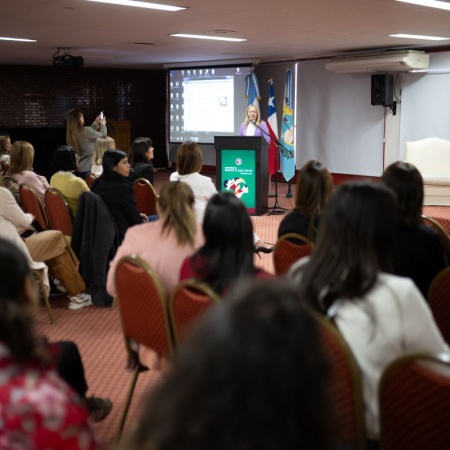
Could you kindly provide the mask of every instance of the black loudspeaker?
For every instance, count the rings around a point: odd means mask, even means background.
[[[393,106],[393,75],[387,74],[372,74],[371,79],[371,105]]]

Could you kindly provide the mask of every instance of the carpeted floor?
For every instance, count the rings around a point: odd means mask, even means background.
[[[89,388],[88,394],[110,398],[114,405],[111,413],[104,421],[93,425],[108,449],[113,447],[116,433],[130,379],[131,374],[125,370],[126,355],[121,330],[118,311],[104,308],[91,307],[76,311],[69,310],[67,297],[61,296],[51,298],[52,305],[56,320],[56,324],[50,325],[47,313],[44,305],[40,308],[37,319],[37,326],[39,334],[46,336],[50,341],[63,340],[72,340],[76,342],[80,349],[84,364]],[[145,397],[145,392],[155,384],[161,375],[157,372],[145,372],[140,375],[128,417],[125,432],[135,424],[139,415],[139,404]],[[270,215],[266,215],[252,218],[255,230],[262,240],[271,243],[275,243],[279,224],[284,215]],[[272,254],[261,254],[261,258],[255,255],[255,264],[273,274]],[[279,196],[278,202],[283,208],[292,208],[293,199],[285,199],[288,184],[279,182],[278,187]],[[156,173],[155,186],[157,191],[169,178],[170,170],[161,170]],[[269,198],[269,208],[274,204],[274,200]]]
[[[67,310],[68,300],[62,296],[51,299],[56,319],[56,325],[50,325],[45,306],[38,312],[37,323],[39,333],[46,336],[50,340],[73,340],[78,344],[84,362],[89,388],[89,395],[109,397],[113,403],[113,409],[109,417],[102,422],[94,426],[107,447],[112,449],[131,374],[125,370],[126,355],[117,310],[106,309],[91,307],[77,311]],[[155,384],[161,375],[156,372],[145,372],[140,375],[125,430],[129,430],[138,419],[140,402],[145,399],[145,392]],[[279,224],[284,215],[265,215],[252,217],[254,228],[261,240],[270,243],[275,243]],[[278,202],[281,207],[289,209],[293,208],[293,198],[286,198],[288,187],[287,183],[278,183]],[[425,213],[442,220],[450,220],[450,208],[430,207]],[[261,254],[261,258],[255,257],[255,264],[273,274],[272,254]],[[156,175],[155,185],[157,191],[169,179],[170,170],[159,170]],[[274,198],[269,198],[269,209],[274,205]],[[271,191],[276,189],[272,183]]]

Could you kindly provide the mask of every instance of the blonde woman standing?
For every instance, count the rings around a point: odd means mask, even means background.
[[[67,122],[66,139],[66,144],[73,147],[75,149],[77,157],[77,167],[79,174],[83,179],[90,173],[92,165],[92,159],[94,151],[94,147],[96,139],[107,135],[106,121],[105,117],[98,116],[90,127],[85,127],[83,114],[77,109],[72,109],[67,112],[66,118]]]

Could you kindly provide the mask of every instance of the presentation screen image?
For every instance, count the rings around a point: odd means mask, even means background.
[[[245,78],[249,71],[251,66],[208,67],[169,69],[169,142],[174,143],[188,141],[213,144],[215,135],[228,136],[238,135],[239,126],[244,120],[248,101],[245,95]]]

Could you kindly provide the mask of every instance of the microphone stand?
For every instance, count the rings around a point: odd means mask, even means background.
[[[262,128],[252,121],[248,123],[250,123],[260,130],[265,135],[275,142],[277,149],[274,156],[275,160],[275,166],[276,170],[275,177],[275,192],[274,196],[275,200],[272,208],[269,208],[268,215],[280,215],[284,214],[288,209],[280,206],[278,202],[278,181],[277,172],[279,157],[280,148],[282,148],[289,152],[278,140],[274,138]]]

